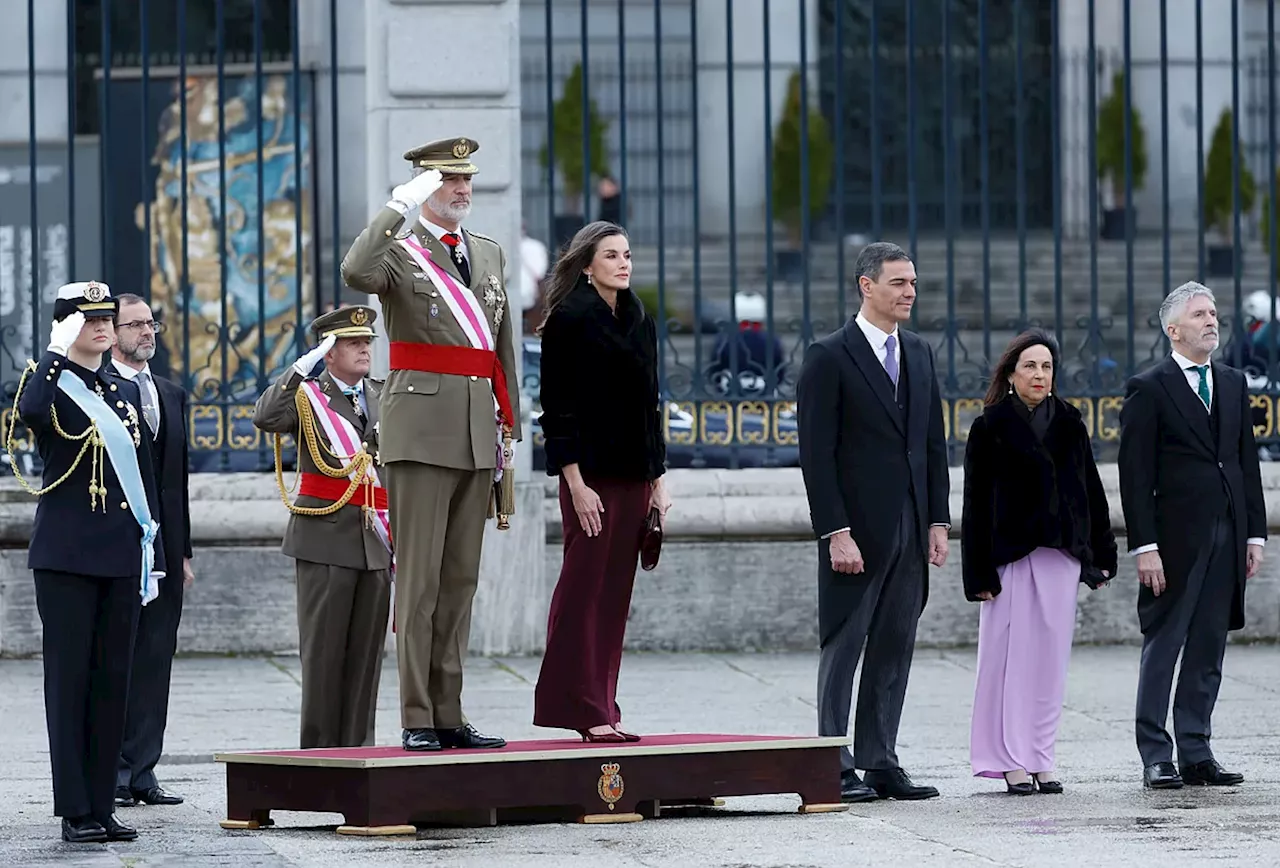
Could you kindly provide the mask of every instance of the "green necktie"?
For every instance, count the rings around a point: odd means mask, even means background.
[[[1211,399],[1207,376],[1209,365],[1193,366],[1189,369],[1196,371],[1199,375],[1198,395],[1204,404],[1207,410],[1211,408]]]

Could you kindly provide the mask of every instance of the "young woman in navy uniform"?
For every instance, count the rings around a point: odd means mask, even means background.
[[[141,402],[137,385],[101,368],[102,354],[111,349],[116,302],[106,285],[92,281],[65,285],[58,292],[48,348],[38,363],[28,362],[15,401],[16,413],[33,435],[43,464],[42,488],[35,490],[18,474],[22,487],[39,498],[27,562],[34,575],[37,605],[43,627],[44,688],[56,815],[62,817],[62,839],[79,843],[134,840],[138,834],[113,816],[116,767],[123,737],[132,646],[141,606],[152,600],[165,569],[158,522],[159,508],[149,436],[140,434]],[[5,440],[13,461],[12,420]]]

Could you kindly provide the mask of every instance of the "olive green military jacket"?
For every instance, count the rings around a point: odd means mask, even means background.
[[[350,503],[327,515],[290,515],[281,552],[295,559],[356,570],[389,570],[392,557],[373,529],[365,522],[362,507]],[[256,403],[253,424],[264,432],[292,435],[297,443],[298,465],[302,472],[319,473],[315,459],[300,432],[296,401],[298,389],[305,379],[291,365],[260,397]],[[365,450],[372,455],[377,454],[381,382],[365,377],[364,388],[367,419],[362,422],[356,413],[350,398],[343,395],[341,388],[325,370],[316,380],[332,408],[361,434]],[[332,447],[317,418],[316,436],[329,467],[338,467],[338,460],[322,450]],[[309,508],[329,506],[334,501],[299,495],[294,505]]]
[[[382,397],[381,462],[409,461],[464,470],[496,468],[497,434],[492,386],[486,378],[394,369],[388,376]],[[456,346],[471,346],[438,289],[394,238],[406,218],[390,207],[384,207],[356,240],[342,262],[341,273],[348,286],[380,297],[389,341]],[[470,261],[471,288],[486,315],[496,352],[505,374],[513,416],[513,439],[520,440],[520,395],[509,304],[505,288],[505,254],[493,239],[463,229]],[[461,286],[461,277],[445,246],[414,216],[412,230],[418,244]]]

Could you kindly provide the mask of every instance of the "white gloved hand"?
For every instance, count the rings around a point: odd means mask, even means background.
[[[56,353],[65,357],[69,349],[79,336],[86,320],[84,314],[77,310],[72,313],[62,320],[52,322],[50,328],[50,338],[47,350]]]
[[[441,173],[437,170],[429,170],[418,175],[406,183],[395,187],[392,193],[392,202],[400,202],[410,206],[411,210],[416,211],[427,201],[429,197],[441,187],[443,182]]]
[[[336,336],[330,334],[318,346],[302,356],[294,364],[294,369],[304,377],[308,376],[315,366],[336,343]]]

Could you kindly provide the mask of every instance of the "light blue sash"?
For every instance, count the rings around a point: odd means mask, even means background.
[[[158,580],[166,576],[163,571],[154,570],[154,542],[161,526],[151,516],[132,436],[122,420],[108,405],[104,399],[86,386],[82,379],[70,371],[64,369],[58,377],[58,388],[70,397],[97,427],[105,444],[105,449],[133,514],[142,531],[141,546],[141,599],[144,606],[158,596]]]

